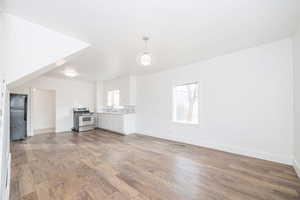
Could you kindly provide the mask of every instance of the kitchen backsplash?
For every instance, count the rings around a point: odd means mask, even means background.
[[[123,106],[114,106],[116,107],[108,106],[104,107],[100,112],[112,112],[127,113],[135,113],[135,106],[131,105],[125,105]]]

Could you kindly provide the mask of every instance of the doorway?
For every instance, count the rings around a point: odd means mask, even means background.
[[[27,113],[28,105],[27,107],[28,101],[28,97],[27,95],[19,94],[10,94],[10,137],[12,141],[21,140],[22,140],[26,139],[27,135]]]
[[[41,89],[35,88],[33,89],[32,90],[32,121],[31,126],[32,124],[33,135],[35,135],[47,133],[52,133],[56,131],[56,94],[55,90]]]

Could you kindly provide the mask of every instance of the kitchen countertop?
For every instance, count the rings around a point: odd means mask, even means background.
[[[97,114],[109,114],[122,115],[134,114],[136,113],[119,112],[97,112]]]

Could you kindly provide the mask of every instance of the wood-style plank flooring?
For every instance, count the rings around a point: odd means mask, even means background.
[[[277,200],[300,199],[300,183],[292,167],[285,165],[194,146],[141,135],[135,135],[123,136],[100,130],[77,134],[70,133],[37,135],[21,142],[15,142],[11,144],[12,156],[12,165],[11,200],[140,200]]]

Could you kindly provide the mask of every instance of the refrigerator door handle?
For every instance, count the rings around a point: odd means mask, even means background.
[[[24,103],[24,121],[27,121],[27,98],[25,98]]]

